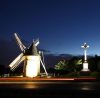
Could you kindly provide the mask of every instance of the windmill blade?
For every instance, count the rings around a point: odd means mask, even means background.
[[[16,33],[14,33],[14,35],[16,39],[17,43],[21,50],[22,51],[24,51],[26,47],[23,45],[20,39]]]
[[[35,44],[36,47],[39,43],[39,39],[38,39],[34,42]]]
[[[24,59],[23,55],[25,54],[22,53],[16,57],[13,61],[14,62],[11,62],[9,66],[12,71],[15,70]]]
[[[14,71],[20,64],[21,63],[24,61],[25,57],[22,57],[20,61],[19,59],[19,63],[18,61],[13,68],[10,70]]]

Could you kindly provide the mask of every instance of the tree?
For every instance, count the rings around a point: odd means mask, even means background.
[[[100,70],[100,60],[98,63],[98,68],[97,68],[99,72]]]
[[[55,64],[55,69],[58,70],[66,70],[66,64],[65,60],[62,60],[58,62],[56,66]]]
[[[57,63],[57,65],[55,65],[55,69],[58,70],[65,70],[69,72],[73,72],[80,71],[82,68],[82,59],[81,59],[77,57],[73,57],[72,59],[68,60],[62,60]]]
[[[67,68],[69,71],[70,72],[75,72],[81,70],[82,66],[81,67],[82,63],[82,59],[81,59],[77,57],[73,57],[73,58],[69,60],[69,62],[67,66]]]
[[[75,62],[75,69],[76,71],[80,71],[82,68],[82,59],[77,59]]]

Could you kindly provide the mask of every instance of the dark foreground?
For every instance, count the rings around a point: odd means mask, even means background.
[[[51,80],[53,81],[48,80],[44,81],[46,80],[36,80],[34,81],[10,81],[12,82],[8,81],[9,82],[5,81],[1,81],[0,84],[0,98],[6,97],[9,98],[15,97],[20,98],[100,98],[100,82],[92,81],[74,81],[68,80],[70,81],[66,80]]]

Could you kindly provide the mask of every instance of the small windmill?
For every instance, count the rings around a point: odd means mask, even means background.
[[[39,42],[38,38],[35,42],[34,40],[31,45],[27,48],[24,46],[17,34],[18,33],[14,33],[14,35],[16,39],[17,43],[20,48],[22,52],[23,53],[21,53],[9,64],[10,70],[14,71],[20,64],[21,63],[24,61],[24,65],[23,70],[24,74],[23,72],[24,76],[29,77],[35,77],[39,75],[40,73],[40,62],[42,65],[46,75],[48,75],[48,74],[45,67],[44,62],[43,64],[41,57],[41,53],[40,55],[41,52],[37,50],[37,47],[39,43]]]

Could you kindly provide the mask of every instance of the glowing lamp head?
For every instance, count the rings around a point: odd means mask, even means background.
[[[85,49],[89,48],[89,45],[86,44],[88,43],[84,43],[84,45],[80,47]]]

